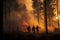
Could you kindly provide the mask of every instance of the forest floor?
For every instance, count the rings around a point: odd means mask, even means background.
[[[60,40],[60,32],[56,31],[56,32],[45,34],[47,33],[35,33],[23,32],[18,33],[12,32],[14,33],[7,33],[9,34],[5,33],[7,34],[3,34],[3,36],[2,40],[9,40],[13,39],[14,40],[18,39],[21,40]]]

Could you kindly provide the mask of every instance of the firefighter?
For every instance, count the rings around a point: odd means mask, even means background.
[[[39,26],[36,26],[36,31],[39,32]]]
[[[33,32],[35,32],[35,26],[33,26],[32,29]]]
[[[32,31],[31,30],[30,26],[27,27],[28,32]]]

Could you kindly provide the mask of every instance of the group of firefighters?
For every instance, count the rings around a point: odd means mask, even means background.
[[[35,32],[35,29],[38,33],[39,31],[39,26],[35,26],[37,27],[33,26],[32,29],[33,32]],[[31,30],[30,26],[27,27],[28,32],[32,31]]]

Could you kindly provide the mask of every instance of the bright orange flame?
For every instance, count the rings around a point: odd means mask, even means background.
[[[21,25],[26,26],[28,25],[27,22],[23,21],[23,24]]]
[[[48,31],[50,32],[53,32],[54,30],[54,28],[52,27],[48,27]]]
[[[18,4],[21,4],[22,3],[26,5],[27,13],[28,16],[26,17],[31,18],[28,20],[28,23],[27,22],[23,21],[23,26],[27,26],[30,25],[31,29],[33,25],[36,27],[38,25],[40,27],[40,31],[45,31],[45,26],[44,26],[44,22],[43,21],[44,19],[43,19],[43,15],[41,15],[42,16],[42,19],[41,18],[39,24],[38,23],[37,19],[34,18],[34,16],[37,16],[37,14],[34,15],[32,13],[33,10],[34,10],[32,6],[32,0],[24,0],[23,2],[22,0],[18,0]],[[56,17],[57,16],[57,10],[56,9],[54,10],[54,14],[55,16],[53,17],[53,21],[56,21],[56,19],[58,19],[58,17]],[[48,27],[48,31],[51,31],[51,32],[54,31],[54,28],[53,27]],[[26,30],[23,29],[25,33]],[[41,0],[41,2],[43,2],[43,0]],[[20,17],[20,15],[17,16]],[[40,1],[40,0],[39,0]],[[56,25],[55,25],[56,26]]]
[[[26,29],[28,25],[27,22],[23,21],[22,26],[22,28],[23,32],[27,32],[27,29]]]

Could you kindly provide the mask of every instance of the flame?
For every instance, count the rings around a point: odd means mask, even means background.
[[[48,27],[48,31],[51,32],[53,32],[55,30],[54,27]]]
[[[44,16],[42,15],[40,16],[40,20],[39,25],[37,19],[33,16],[37,16],[37,14],[34,15],[33,12],[34,8],[33,10],[32,4],[33,6],[33,1],[31,0],[18,0],[18,4],[20,5],[21,3],[26,5],[26,10],[27,10],[25,14],[27,14],[27,18],[28,18],[27,22],[25,21],[23,21],[23,26],[28,26],[29,24],[32,29],[33,24],[36,28],[37,24],[40,28],[40,31],[45,31],[44,20]],[[53,21],[56,21],[57,10],[55,8],[54,13],[55,16],[53,17]],[[52,27],[48,27],[49,32],[50,31],[54,31],[54,28]],[[23,29],[25,33],[26,30]],[[18,15],[18,17],[20,16],[22,15]],[[43,2],[43,0],[40,1]]]
[[[24,21],[23,22],[22,26],[23,25],[24,26],[28,26],[28,23]]]
[[[20,6],[23,8],[24,3],[26,7],[26,10],[25,11],[22,9],[22,10],[20,10],[19,12],[16,12],[17,11],[11,10],[11,12],[10,12],[11,14],[10,14],[11,16],[9,21],[13,22],[13,21],[18,23],[17,25],[18,25],[21,31],[23,31],[23,32],[27,32],[26,28],[27,26],[30,25],[30,27],[32,28],[33,24],[35,27],[38,25],[40,27],[40,31],[42,32],[42,31],[45,31],[45,25],[44,25],[44,15],[41,14],[40,12],[40,20],[39,20],[39,25],[37,20],[37,18],[34,17],[37,16],[37,14],[34,15],[33,12],[35,10],[32,6],[33,5],[33,1],[32,0],[16,0],[19,6],[20,9]],[[54,31],[54,28],[58,28],[58,26],[56,25],[58,23],[56,22],[57,21],[56,18],[58,19],[58,17],[56,17],[57,16],[57,9],[54,10],[54,14],[55,16],[53,18],[54,23],[53,23],[54,27],[52,26],[52,27],[48,27],[48,31]],[[58,11],[60,11],[60,8],[59,8],[60,7],[60,0],[58,0]],[[37,0],[43,2],[43,0]],[[25,16],[28,16],[25,18]],[[18,16],[16,17],[16,16]],[[59,17],[60,18],[60,16]],[[14,6],[14,5],[13,5]],[[21,5],[22,5],[22,6]],[[13,8],[13,7],[12,7]],[[59,13],[60,14],[60,13]],[[59,20],[60,20],[60,19]],[[17,20],[17,21],[16,21]]]

